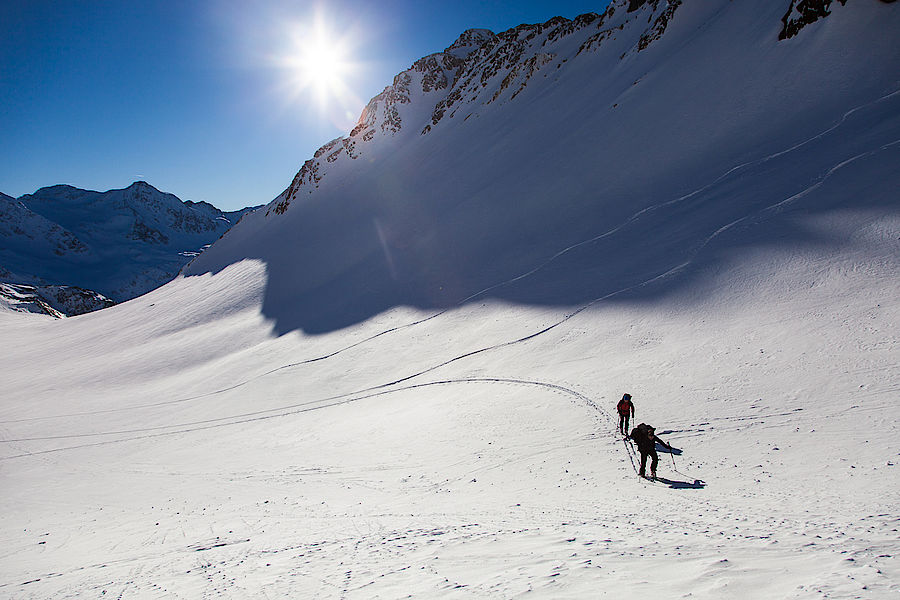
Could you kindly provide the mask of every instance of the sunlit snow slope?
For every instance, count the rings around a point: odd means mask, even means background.
[[[433,60],[448,76],[443,88],[435,69],[411,70],[371,103],[355,131],[319,152],[272,205],[245,218],[169,285],[110,309],[66,320],[0,312],[2,399],[0,406],[0,596],[20,598],[81,597],[536,598],[895,598],[900,591],[898,432],[900,278],[900,66],[898,5],[860,0],[831,6],[831,14],[778,41],[789,3],[614,1],[612,13],[494,34],[476,29]],[[637,422],[652,422],[677,451],[661,454],[658,482],[638,479],[633,449],[616,434],[612,407],[625,391],[635,396]]]

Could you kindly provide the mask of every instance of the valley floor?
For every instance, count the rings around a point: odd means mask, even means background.
[[[851,271],[829,269],[817,289],[788,298],[744,296],[741,309],[720,296],[717,304],[677,310],[661,307],[595,306],[585,310],[543,309],[476,303],[435,316],[399,308],[345,332],[313,337],[297,333],[274,338],[253,302],[239,302],[213,324],[188,326],[212,308],[184,301],[194,294],[218,303],[215,287],[239,282],[250,297],[264,287],[256,266],[242,263],[214,277],[182,279],[142,298],[92,315],[59,321],[36,316],[0,314],[4,338],[20,351],[2,358],[5,399],[1,414],[0,596],[14,598],[117,597],[121,598],[290,597],[338,598],[477,597],[604,598],[656,595],[699,598],[894,598],[900,590],[900,478],[897,465],[897,307],[883,295],[858,292],[867,281]],[[638,479],[634,451],[615,432],[612,409],[623,391],[634,394],[638,422],[651,422],[677,453],[660,453],[659,482]],[[153,322],[143,317],[156,309],[170,316]]]

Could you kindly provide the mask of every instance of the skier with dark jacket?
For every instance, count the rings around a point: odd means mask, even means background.
[[[629,425],[629,417],[634,418],[635,408],[631,400],[631,394],[626,393],[618,403],[616,408],[620,418],[619,423],[619,430],[622,436],[627,436]]]
[[[658,462],[658,456],[655,448],[656,442],[671,450],[671,446],[657,437],[655,434],[655,427],[642,423],[633,429],[628,437],[636,444],[641,455],[639,476],[646,477],[645,472],[647,456],[651,456],[650,479],[656,479],[656,469]]]

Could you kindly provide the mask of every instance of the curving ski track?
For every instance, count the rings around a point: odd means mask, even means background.
[[[137,436],[19,454],[0,459],[5,460],[92,446],[166,435],[171,435],[291,415],[352,402],[391,393],[427,386],[477,382],[512,383],[545,387],[571,395],[610,418],[589,398],[574,390],[553,383],[503,378],[485,378],[446,380],[405,386],[387,390],[461,360],[486,352],[529,341],[556,328],[601,301],[634,290],[670,276],[686,268],[702,250],[716,238],[741,223],[777,211],[817,189],[835,173],[846,166],[900,144],[899,139],[843,160],[826,171],[811,185],[797,193],[720,227],[694,249],[687,260],[643,281],[600,296],[580,306],[553,323],[525,336],[472,350],[393,381],[339,395],[269,409],[210,419],[145,428],[53,436],[5,439],[1,443],[15,443],[121,435],[143,434]],[[325,360],[389,334],[427,322],[494,290],[522,280],[540,271],[564,255],[580,247],[612,235],[651,212],[685,201],[708,190],[731,176],[797,150],[838,129],[852,115],[859,111],[900,95],[899,89],[875,101],[847,111],[838,122],[820,133],[781,151],[733,167],[709,183],[687,194],[640,210],[614,228],[561,250],[532,269],[513,278],[486,288],[459,301],[454,305],[421,319],[387,329],[327,354],[280,366],[230,386],[200,395],[154,403],[102,410],[63,414],[0,422],[7,424],[21,422],[94,415],[171,405],[193,401],[232,391],[277,372]]]
[[[13,443],[94,437],[116,435],[127,435],[127,437],[24,453],[1,458],[0,461],[123,442],[188,433],[264,420],[289,416],[355,402],[394,393],[432,386],[477,383],[486,384],[511,384],[538,387],[569,396],[600,412],[612,426],[612,419],[608,412],[599,407],[593,400],[576,390],[552,383],[522,379],[481,377],[443,380],[409,385],[388,390],[382,389],[389,384],[318,400],[304,402],[277,408],[211,419],[168,425],[134,429],[69,435],[26,438],[3,440],[8,443]]]

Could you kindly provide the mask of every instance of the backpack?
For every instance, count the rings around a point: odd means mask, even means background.
[[[641,423],[634,428],[629,436],[636,442],[640,444],[642,442],[651,441],[651,436],[650,431],[651,427],[645,423]]]

